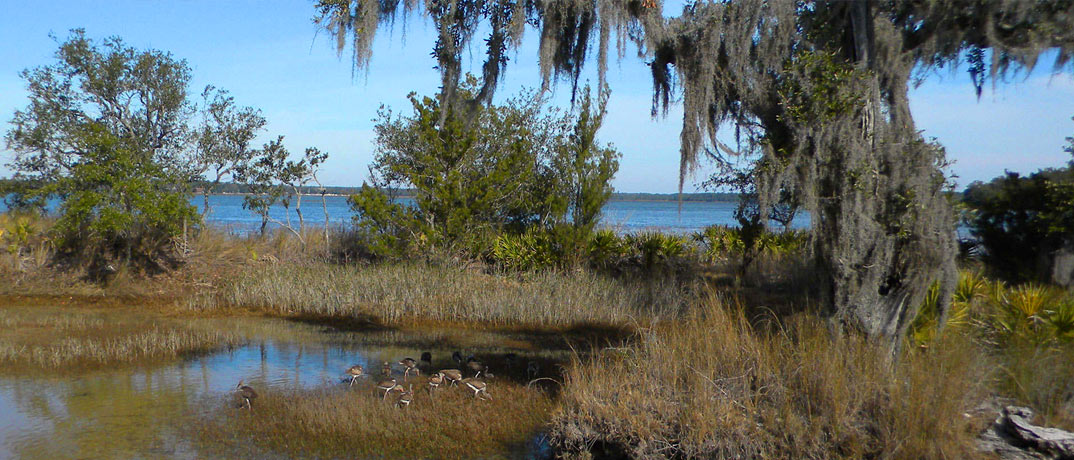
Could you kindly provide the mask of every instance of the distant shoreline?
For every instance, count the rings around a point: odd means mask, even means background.
[[[680,200],[678,194],[640,193],[625,192],[621,193],[614,193],[608,201],[623,202],[676,202]],[[684,193],[681,200],[683,203],[694,202],[737,202],[738,198],[737,194],[723,193],[716,194],[702,193]],[[238,192],[216,192],[210,196],[244,196],[248,193]],[[348,197],[354,193],[326,192],[323,196],[340,197]],[[321,193],[314,193],[302,192],[302,197],[321,197]],[[401,193],[396,198],[412,198],[413,194]],[[198,197],[203,196],[199,191],[193,194]]]

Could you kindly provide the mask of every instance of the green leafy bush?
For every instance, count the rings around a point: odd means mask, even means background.
[[[1048,259],[1053,252],[1069,243],[1074,232],[1074,171],[1070,168],[1043,170],[1024,178],[1016,173],[1009,173],[986,183],[975,182],[966,189],[963,200],[968,209],[970,230],[983,250],[981,257],[995,273],[1010,281],[1049,281],[1051,265]]]

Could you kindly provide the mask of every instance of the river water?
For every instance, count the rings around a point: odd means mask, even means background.
[[[733,215],[737,202],[682,202],[681,209],[677,201],[611,201],[604,206],[601,225],[625,233],[649,229],[680,233],[692,233],[711,225],[738,226]],[[213,195],[209,199],[211,211],[207,220],[211,224],[227,227],[238,233],[246,233],[257,229],[261,221],[259,216],[243,208],[243,197],[239,195]],[[301,208],[307,225],[324,225],[326,218],[330,226],[351,224],[354,214],[347,203],[347,196],[327,196],[322,204],[320,196],[305,196]],[[270,217],[280,221],[286,221],[288,215],[280,205],[270,209]],[[794,228],[806,228],[809,224],[808,214],[802,212],[794,222]],[[204,206],[203,198],[197,197],[191,200],[201,212]],[[292,208],[290,215],[293,225],[298,226],[298,218]]]

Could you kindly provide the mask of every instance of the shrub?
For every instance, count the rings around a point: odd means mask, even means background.
[[[1050,281],[1052,265],[1051,254],[1071,242],[1070,237],[1074,232],[1074,172],[1071,168],[1044,170],[1024,178],[1013,172],[986,183],[975,182],[966,189],[963,200],[969,208],[971,232],[984,250],[982,258],[994,272],[1011,281]]]

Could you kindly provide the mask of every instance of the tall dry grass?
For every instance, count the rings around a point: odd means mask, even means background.
[[[636,347],[577,360],[568,368],[561,406],[552,421],[551,441],[570,455],[588,456],[591,449],[608,454],[644,458],[961,458],[972,454],[973,425],[963,415],[980,397],[978,358],[971,344],[952,335],[947,343],[927,350],[911,349],[894,365],[886,360],[879,348],[855,336],[833,338],[824,325],[814,318],[795,318],[767,333],[753,328],[738,308],[713,300],[679,323],[645,331]]]
[[[521,458],[547,421],[554,405],[553,399],[546,393],[505,381],[489,380],[489,391],[493,400],[475,400],[462,388],[441,387],[433,397],[415,379],[415,400],[406,408],[395,407],[395,395],[383,401],[368,381],[349,388],[345,385],[333,385],[314,389],[264,392],[254,401],[252,410],[239,409],[230,398],[192,427],[200,451],[227,456],[265,456],[280,455],[292,458]]]
[[[343,266],[327,264],[295,265],[278,265],[247,271],[215,292],[195,297],[189,303],[193,310],[207,310],[228,306],[260,309],[287,315],[364,318],[387,323],[394,323],[416,318],[438,321],[475,321],[494,324],[520,326],[561,326],[581,324],[624,324],[635,321],[649,321],[676,316],[687,307],[694,297],[693,291],[669,278],[661,278],[629,284],[586,271],[565,273],[555,272],[534,273],[520,279],[487,274],[472,270],[418,263],[400,263],[385,265],[361,266]]]
[[[61,373],[122,364],[142,364],[209,352],[227,345],[236,345],[242,342],[241,338],[229,331],[216,329],[208,323],[197,323],[166,318],[158,315],[142,313],[132,309],[92,310],[78,306],[67,308],[16,305],[0,307],[0,370],[11,372],[29,372],[44,371]]]

